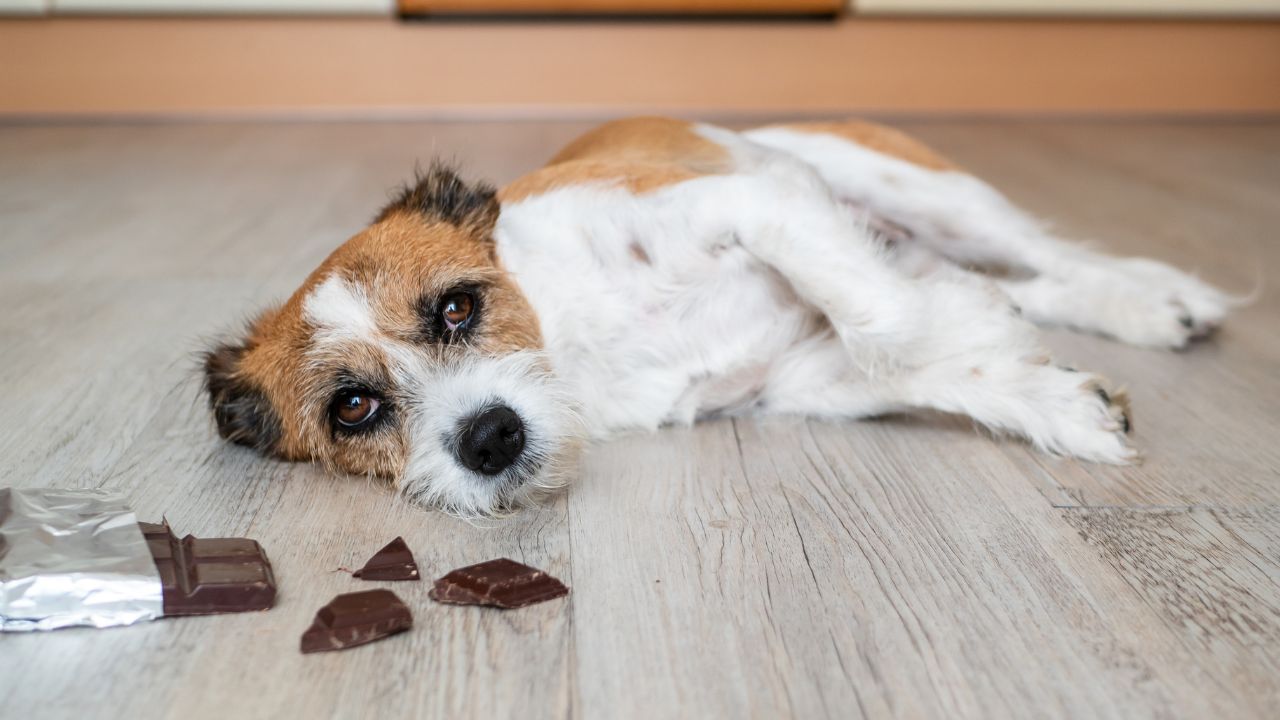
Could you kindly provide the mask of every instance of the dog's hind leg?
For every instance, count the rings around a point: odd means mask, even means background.
[[[1177,349],[1217,328],[1234,302],[1227,295],[1190,275],[1153,260],[1115,258],[1060,239],[986,183],[960,170],[924,145],[895,130],[865,123],[850,122],[768,127],[744,133],[752,141],[799,158],[814,168],[839,198],[895,230],[889,237],[906,238],[965,268],[988,271],[1030,320],[1038,323],[1064,325],[1113,337],[1130,344]]]
[[[1054,367],[1038,344],[1036,329],[1016,315],[1003,295],[987,281],[962,273],[941,273],[925,278],[909,278],[888,263],[880,246],[850,221],[849,213],[804,175],[780,166],[751,175],[718,176],[691,181],[655,199],[661,209],[676,210],[693,234],[712,243],[734,241],[782,276],[804,302],[820,311],[830,324],[833,335],[813,348],[793,349],[775,371],[761,398],[774,411],[861,417],[900,408],[927,408],[967,415],[993,429],[1023,436],[1045,450],[1105,462],[1123,463],[1135,457],[1123,435],[1128,426],[1122,394],[1105,390],[1101,379]]]
[[[920,409],[931,409],[971,417],[993,430],[1023,437],[1042,450],[1108,463],[1126,463],[1138,457],[1123,437],[1131,429],[1126,396],[1105,386],[1103,379],[1039,363],[1043,358],[1018,358],[997,350],[974,353],[961,362],[957,359],[930,362],[919,368],[869,368],[851,361],[838,338],[820,335],[797,344],[773,366],[756,408],[760,412],[836,418],[865,418]]]

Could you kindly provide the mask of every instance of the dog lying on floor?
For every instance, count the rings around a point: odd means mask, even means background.
[[[1057,367],[1039,346],[1033,323],[1064,325],[1148,347],[1179,348],[1217,327],[1231,303],[1223,293],[1160,262],[1110,257],[1057,239],[989,186],[901,132],[861,122],[782,125],[741,132],[666,119],[643,118],[609,123],[575,140],[546,165],[497,192],[436,165],[400,193],[369,226],[330,255],[284,305],[260,315],[243,340],[207,352],[205,370],[210,403],[221,437],[288,460],[315,460],[346,472],[393,478],[405,495],[463,516],[494,515],[521,505],[560,485],[572,470],[581,441],[715,415],[754,412],[856,418],[923,408],[966,415],[994,431],[1022,436],[1044,451],[1107,463],[1131,462],[1127,400],[1097,376]]]

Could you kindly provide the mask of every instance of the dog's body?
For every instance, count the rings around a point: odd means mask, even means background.
[[[256,322],[245,342],[211,351],[207,366],[212,405],[223,436],[287,458],[323,460],[348,471],[394,477],[408,494],[462,514],[492,514],[558,483],[577,440],[745,410],[856,418],[916,408],[962,413],[995,430],[1021,435],[1047,451],[1115,464],[1132,460],[1124,398],[1096,377],[1053,366],[1027,320],[1067,325],[1147,346],[1177,348],[1218,325],[1228,308],[1224,294],[1159,262],[1114,259],[1055,239],[995,191],[900,132],[862,123],[777,126],[741,133],[671,120],[639,119],[607,124],[572,143],[548,164],[498,193],[464,185],[451,172],[435,168],[382,212],[375,224],[335,252],[285,305]],[[963,268],[1000,271],[998,279]]]

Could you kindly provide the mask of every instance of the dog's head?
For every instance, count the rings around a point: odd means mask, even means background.
[[[393,478],[406,495],[466,517],[499,514],[556,486],[576,446],[574,412],[544,357],[538,319],[517,286],[499,264],[492,236],[500,210],[492,188],[465,184],[450,169],[435,165],[382,210],[372,225],[332,253],[285,304],[257,317],[242,340],[217,346],[205,354],[205,381],[219,433],[226,439],[288,460],[315,460],[351,473]]]

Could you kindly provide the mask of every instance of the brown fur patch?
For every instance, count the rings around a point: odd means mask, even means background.
[[[692,123],[668,118],[642,117],[620,120],[604,124],[577,138],[555,155],[547,164],[552,165],[584,159],[679,164],[695,172],[710,174],[725,172],[730,169],[731,159],[725,148],[697,134]]]
[[[818,122],[787,124],[772,126],[801,132],[834,135],[843,138],[876,152],[903,160],[934,171],[958,171],[958,167],[922,142],[894,128],[863,121],[850,120],[842,122]]]
[[[514,181],[499,193],[501,202],[515,202],[562,187],[595,182],[610,182],[624,187],[636,194],[651,192],[666,186],[703,176],[732,171],[732,159],[723,147],[697,134],[691,123],[671,119],[650,117],[615,121],[601,126],[577,138],[553,157],[546,166]]]
[[[635,194],[644,194],[677,183],[703,176],[680,165],[631,162],[617,162],[582,160],[566,162],[541,168],[518,179],[499,192],[499,199],[504,203],[516,202],[560,188],[592,183],[603,183],[623,187]]]

